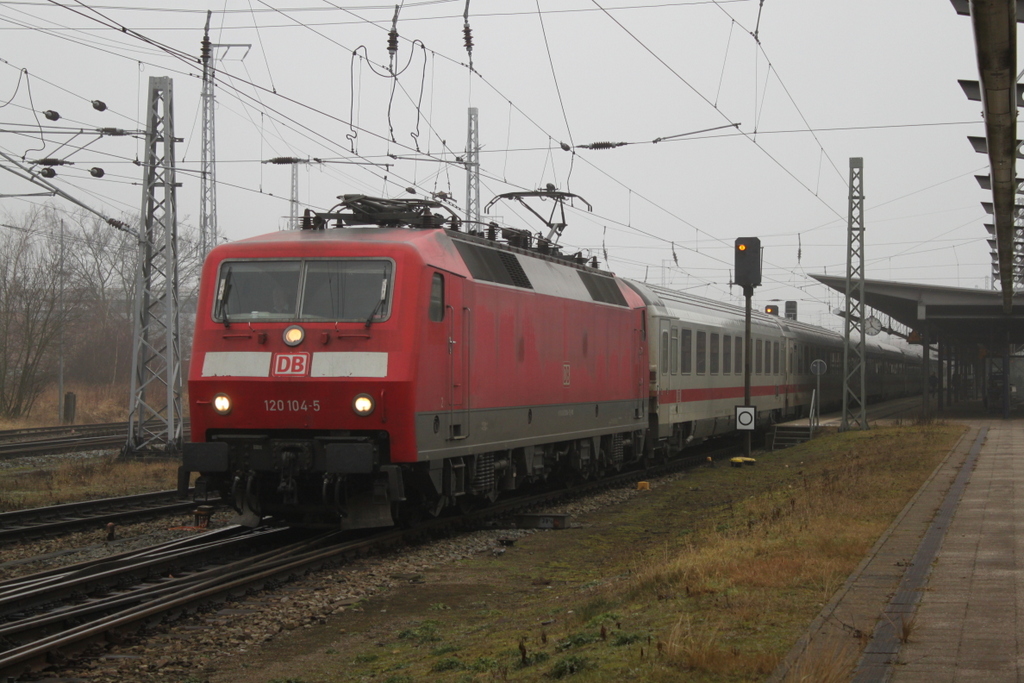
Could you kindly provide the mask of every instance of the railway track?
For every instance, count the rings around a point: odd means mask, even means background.
[[[95,528],[111,522],[121,523],[171,514],[187,513],[196,507],[197,503],[179,499],[176,490],[158,492],[113,498],[109,498],[0,513],[0,545],[54,535],[84,528]]]
[[[128,422],[33,428],[0,431],[0,460],[35,455],[47,455],[90,450],[113,449],[122,447],[128,439]],[[184,439],[188,440],[188,421],[183,424]]]
[[[710,453],[706,451],[673,462],[531,496],[501,501],[484,509],[459,516],[434,519],[410,529],[393,529],[355,538],[349,533],[333,532],[296,539],[298,531],[286,527],[249,532],[233,527],[115,557],[35,574],[0,583],[0,679],[67,663],[92,643],[123,639],[127,633],[155,625],[174,615],[179,615],[298,577],[327,565],[341,565],[349,559],[438,535],[446,535],[541,506],[676,471],[706,460]],[[718,457],[734,454],[733,449],[714,453]],[[268,548],[258,545],[280,542]],[[225,559],[233,553],[240,555],[233,559]]]

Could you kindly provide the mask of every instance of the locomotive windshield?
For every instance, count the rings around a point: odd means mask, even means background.
[[[222,264],[215,299],[213,317],[220,322],[239,322],[260,320],[301,321],[364,322],[386,318],[390,308],[389,295],[393,264],[390,260],[370,259],[324,260],[309,259],[305,260],[227,261]]]

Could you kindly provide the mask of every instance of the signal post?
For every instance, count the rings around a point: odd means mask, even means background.
[[[756,426],[756,410],[751,404],[751,359],[752,351],[751,328],[751,312],[753,289],[761,284],[761,247],[759,238],[754,237],[736,238],[734,252],[735,284],[742,286],[745,299],[744,379],[744,405],[736,407],[736,429],[745,431],[744,456],[751,457],[751,434]]]

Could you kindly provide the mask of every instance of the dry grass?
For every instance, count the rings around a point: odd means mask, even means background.
[[[27,470],[12,469],[0,470],[0,511],[46,506],[91,499],[135,494],[170,489],[176,485],[177,462],[154,462],[120,461],[114,456],[69,462],[62,462],[51,468]]]
[[[851,678],[860,653],[860,643],[852,640],[836,640],[809,651],[785,676],[784,683],[847,683]]]
[[[780,661],[777,654],[755,651],[745,651],[737,647],[725,647],[718,627],[701,628],[695,625],[692,618],[684,615],[680,618],[672,629],[662,651],[663,663],[682,670],[713,672],[721,674],[750,674],[765,675],[771,673]]]
[[[637,560],[629,593],[632,600],[646,600],[652,595],[685,595],[684,612],[668,640],[668,662],[675,667],[707,675],[760,677],[779,656],[762,653],[754,640],[742,637],[790,606],[792,596],[814,590],[821,605],[828,601],[938,461],[936,454],[924,457],[936,432],[958,430],[954,427],[936,430],[935,425],[899,428],[841,437],[834,442],[846,452],[825,466],[814,468],[810,462],[789,483],[722,506],[720,513],[694,532],[684,546]],[[804,665],[809,668],[792,681],[842,680],[848,669],[844,659],[833,657]],[[911,637],[913,621],[895,625],[904,639]],[[862,644],[855,641],[849,644],[854,659]]]
[[[130,392],[129,386],[125,384],[109,385],[66,386],[64,390],[76,393],[76,424],[88,424],[127,421]],[[10,420],[0,419],[0,430],[50,426],[58,425],[58,393],[55,385],[47,390],[35,404],[30,415],[21,418]],[[183,396],[183,408],[187,414],[187,396]]]

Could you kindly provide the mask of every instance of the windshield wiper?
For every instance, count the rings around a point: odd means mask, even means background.
[[[223,320],[225,327],[230,327],[227,309],[227,302],[232,286],[231,282],[232,270],[229,266],[223,280],[222,279],[220,284],[220,290],[217,301],[220,314],[223,316]]]
[[[382,307],[386,299],[387,287],[387,280],[386,278],[382,280],[381,293],[380,298],[367,319],[365,323],[365,328],[369,329],[375,316]]]

